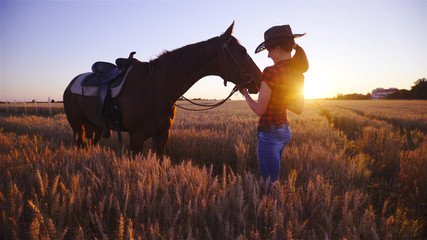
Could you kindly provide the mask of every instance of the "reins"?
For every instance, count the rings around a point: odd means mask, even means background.
[[[202,104],[194,102],[187,98],[183,96],[180,97],[184,100],[187,101],[192,104],[201,107],[205,107],[202,109],[192,109],[183,107],[178,105],[174,103],[171,104],[173,104],[177,107],[185,110],[192,111],[203,111],[210,110],[212,109],[220,106],[230,99],[232,95],[238,91],[238,86],[236,85],[232,90],[228,96],[224,99],[217,103],[213,104]]]
[[[182,99],[196,106],[203,107],[205,107],[205,109],[193,109],[185,108],[176,104],[174,104],[171,100],[170,102],[179,108],[190,111],[203,111],[212,109],[218,107],[223,104],[228,100],[230,99],[232,95],[238,91],[240,87],[249,83],[252,81],[252,77],[251,79],[243,83],[239,84],[235,86],[227,97],[219,102],[214,104],[205,104],[197,103],[183,96],[181,96]]]
[[[227,97],[219,102],[214,104],[205,104],[197,103],[189,99],[182,95],[180,98],[196,106],[203,107],[205,108],[201,109],[194,109],[181,106],[171,100],[160,91],[161,95],[170,103],[176,107],[177,107],[184,110],[191,111],[203,111],[210,110],[212,109],[220,106],[230,99],[232,95],[238,91],[239,91],[240,86],[248,83],[252,81],[252,79],[248,81],[242,84],[240,84],[235,86]]]

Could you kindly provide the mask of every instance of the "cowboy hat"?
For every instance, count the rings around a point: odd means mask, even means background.
[[[299,34],[293,34],[291,29],[289,25],[284,25],[280,26],[274,26],[265,31],[264,36],[265,41],[263,42],[256,48],[255,53],[262,51],[267,48],[270,47],[274,46],[290,38],[298,38],[303,36],[307,33]]]

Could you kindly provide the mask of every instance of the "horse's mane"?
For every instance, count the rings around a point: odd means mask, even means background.
[[[198,47],[203,44],[207,43],[212,44],[214,44],[215,41],[218,41],[219,37],[214,37],[212,38],[207,40],[192,44],[187,45],[176,49],[171,51],[165,50],[159,54],[157,55],[157,59],[163,58],[166,57],[171,57],[171,55],[180,54],[184,53],[192,55],[197,55],[198,51],[194,51],[196,48],[199,49]],[[232,42],[239,44],[240,44],[239,40],[237,39],[233,36],[231,36],[232,40]]]
[[[166,50],[162,50],[164,51],[162,52],[155,57],[158,58],[159,58],[166,54],[170,52],[171,51]]]
[[[187,45],[177,49],[170,51],[165,50],[160,54],[158,56],[156,60],[161,60],[170,61],[174,63],[184,61],[188,65],[198,64],[203,60],[202,57],[206,55],[206,48],[200,46],[205,46],[208,48],[214,48],[218,45],[219,37],[215,37],[210,39],[196,43]]]

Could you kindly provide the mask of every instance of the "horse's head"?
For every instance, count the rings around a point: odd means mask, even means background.
[[[222,48],[222,54],[219,54],[222,56],[223,68],[223,73],[221,76],[224,80],[224,85],[228,81],[230,81],[237,85],[247,88],[250,93],[258,93],[261,83],[260,81],[261,71],[248,54],[245,48],[240,44],[236,38],[232,36],[233,26],[234,28],[234,21],[231,26],[220,37]]]

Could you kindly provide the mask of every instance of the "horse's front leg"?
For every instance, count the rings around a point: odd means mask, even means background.
[[[148,138],[149,136],[146,135],[142,129],[141,130],[134,132],[129,131],[130,143],[130,148],[133,153],[140,153],[143,151],[144,143]]]
[[[164,154],[166,147],[167,142],[170,135],[170,129],[173,123],[176,112],[176,110],[175,106],[172,106],[169,113],[168,111],[168,118],[163,121],[161,125],[159,125],[157,129],[161,130],[155,135],[155,150],[157,155],[160,156]]]
[[[163,155],[165,150],[166,146],[170,133],[169,129],[166,130],[160,133],[156,134],[155,139],[155,149],[157,156],[159,156]]]

